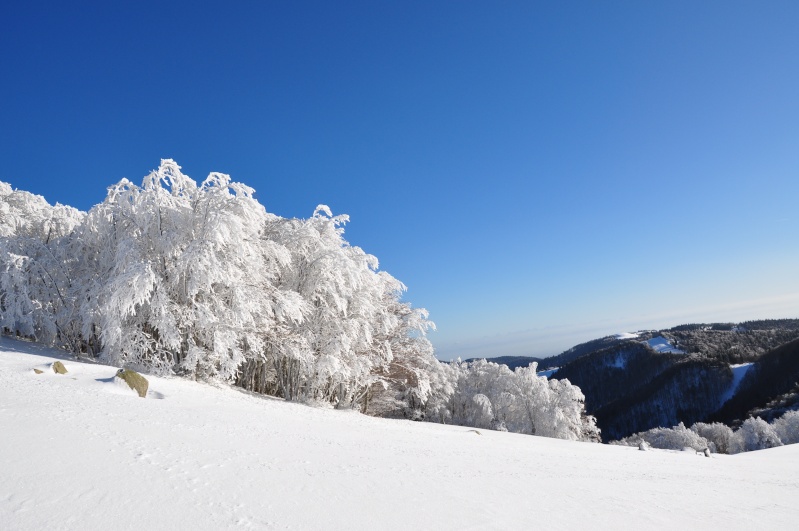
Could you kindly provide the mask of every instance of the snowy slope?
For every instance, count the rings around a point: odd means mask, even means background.
[[[799,445],[732,456],[701,457],[688,452],[640,451],[634,448],[572,442],[435,424],[370,418],[351,411],[322,410],[190,381],[150,377],[152,395],[144,400],[113,383],[114,367],[76,362],[50,350],[2,339],[0,351],[0,530],[66,529],[407,529],[638,528],[789,529],[799,516]],[[70,373],[58,376],[48,370],[50,362],[61,357]],[[47,369],[34,375],[33,367]]]
[[[722,405],[732,398],[736,392],[741,382],[749,370],[754,364],[750,362],[751,363],[735,364],[729,366],[733,374],[733,379],[728,390],[720,397],[720,405]]]
[[[675,348],[669,341],[669,340],[661,336],[658,336],[643,342],[647,344],[655,351],[660,353],[664,353],[685,354],[685,351]]]
[[[535,374],[538,376],[542,376],[547,378],[551,378],[560,368],[561,367],[555,367],[546,370],[540,371],[539,371]]]

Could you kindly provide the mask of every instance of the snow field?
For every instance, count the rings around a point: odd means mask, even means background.
[[[799,445],[731,456],[701,457],[692,452],[640,451],[634,448],[574,442],[460,427],[373,418],[355,412],[315,408],[182,379],[148,377],[154,400],[127,393],[113,382],[115,367],[78,362],[34,345],[1,339],[0,348],[0,528],[6,530],[61,529],[410,529],[635,528],[790,529],[799,517]],[[35,374],[32,369],[46,367],[56,359],[63,359],[68,375]]]
[[[684,351],[676,348],[665,338],[661,336],[658,336],[643,342],[647,344],[655,351],[660,353],[664,353],[685,354]]]

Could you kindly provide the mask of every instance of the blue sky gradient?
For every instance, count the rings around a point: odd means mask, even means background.
[[[578,342],[612,333],[692,322],[799,316],[797,229],[799,225],[799,3],[793,2],[302,2],[145,2],[5,2],[0,7],[0,180],[83,210],[103,200],[106,187],[125,177],[137,182],[164,158],[174,158],[196,181],[217,170],[251,186],[269,211],[287,217],[309,217],[319,202],[351,217],[346,239],[380,258],[382,267],[408,285],[407,301],[429,309],[439,331],[430,336],[440,357],[556,354]]]

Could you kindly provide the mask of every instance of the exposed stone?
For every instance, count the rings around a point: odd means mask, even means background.
[[[34,368],[33,370],[35,374],[42,374],[43,372],[42,370]]]
[[[136,391],[141,398],[147,397],[146,396],[149,385],[148,380],[138,373],[129,369],[119,369],[115,376],[126,382],[130,388]]]
[[[55,361],[52,366],[53,370],[56,374],[65,374],[68,372],[67,370],[61,361]]]

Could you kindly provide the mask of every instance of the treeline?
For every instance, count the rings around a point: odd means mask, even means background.
[[[342,230],[348,218],[320,205],[309,219],[287,219],[268,213],[255,198],[253,189],[216,172],[199,184],[182,173],[174,161],[166,160],[138,186],[124,179],[110,188],[104,201],[86,213],[62,205],[51,206],[42,198],[0,182],[0,329],[5,333],[56,346],[115,365],[197,379],[229,381],[246,389],[291,400],[355,408],[373,414],[466,423],[486,424],[541,435],[579,438],[592,432],[591,419],[583,416],[582,395],[568,383],[554,384],[523,371],[504,375],[494,390],[475,391],[471,384],[482,379],[468,363],[454,367],[439,363],[425,334],[433,327],[426,312],[400,300],[406,286],[379,268],[377,259],[345,241]],[[518,420],[525,407],[531,424]]]
[[[545,361],[540,358],[524,356],[501,356],[497,357],[492,357],[490,361],[497,364],[504,365],[512,370],[518,368],[528,367],[532,363],[537,363],[539,366]],[[467,362],[477,362],[486,358],[471,358],[463,361]]]
[[[688,449],[699,452],[730,454],[766,449],[791,444],[799,443],[799,411],[790,411],[769,423],[758,417],[749,417],[735,430],[722,423],[694,423],[689,429],[682,423],[670,428],[656,428],[610,443],[629,446],[637,446],[641,449],[654,448],[672,450],[683,450]]]
[[[707,329],[676,331],[663,334],[687,353],[732,364],[745,363],[754,361],[767,352],[784,344],[799,338],[799,325],[795,328],[786,328],[787,324],[796,320],[784,320],[775,323],[775,328],[748,328],[743,323],[729,330],[717,330]],[[759,321],[758,325],[763,326]]]
[[[537,364],[533,362],[528,367],[520,367],[510,370],[506,365],[493,363],[482,359],[471,362],[457,362],[447,366],[447,371],[454,376],[454,391],[446,404],[445,413],[450,421],[457,424],[565,439],[599,442],[601,436],[594,417],[585,414],[584,397],[579,387],[573,385],[566,379],[547,379],[536,375]]]
[[[760,320],[752,320],[739,323],[695,323],[679,325],[666,330],[669,332],[694,331],[699,330],[722,331],[742,331],[765,330],[794,330],[799,329],[799,319],[764,319]]]

